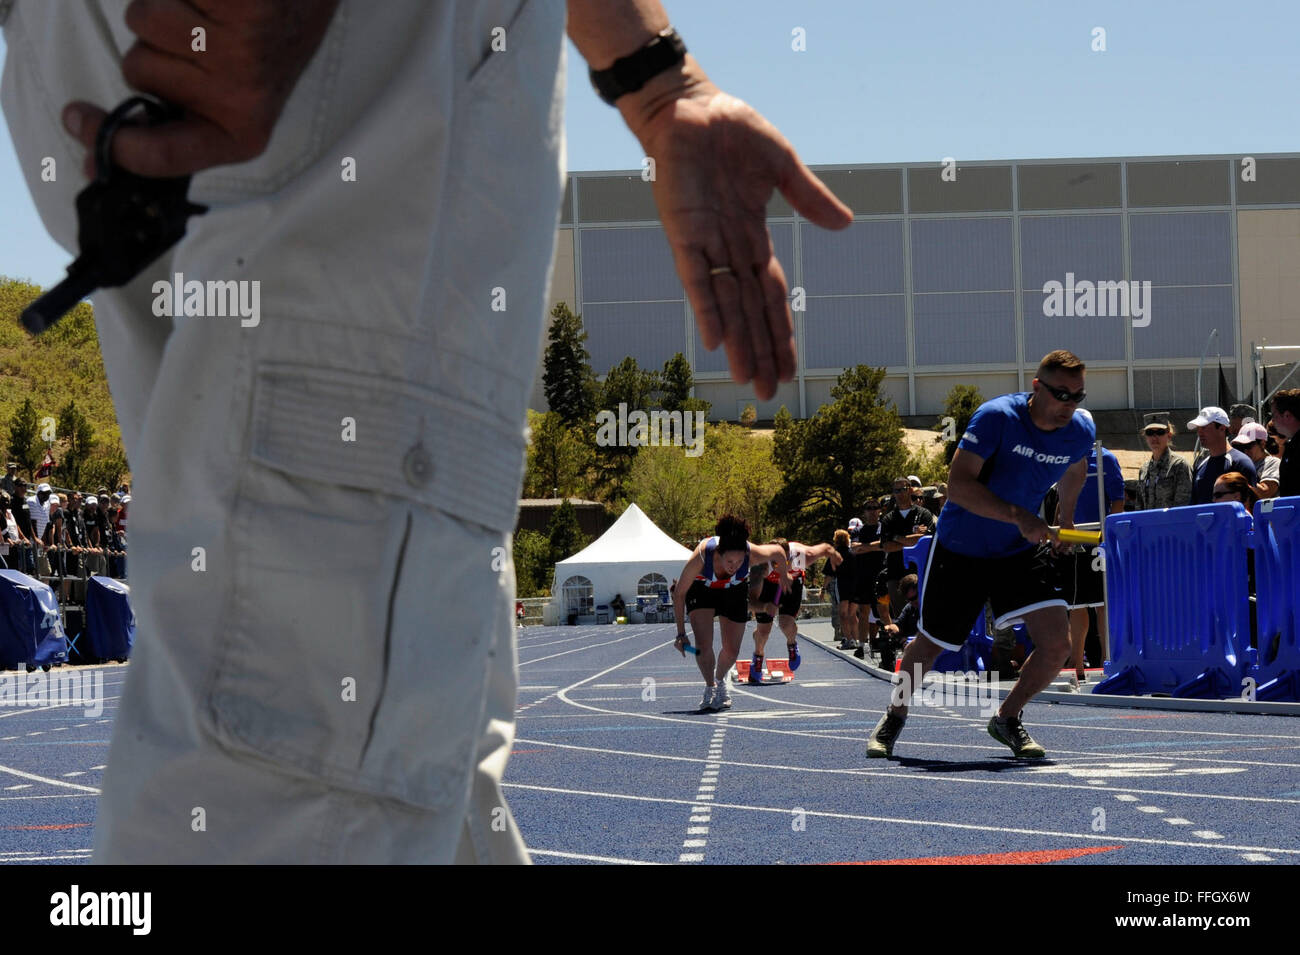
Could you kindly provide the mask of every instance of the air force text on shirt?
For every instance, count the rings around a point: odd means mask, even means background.
[[[1018,454],[1031,458],[1036,461],[1041,463],[1058,464],[1069,464],[1072,460],[1069,455],[1051,455],[1041,452],[1037,452],[1034,448],[1018,443],[1012,448],[1012,452]]]
[[[1068,464],[1073,460],[1069,454],[1058,455],[1052,455],[1037,451],[1033,448],[1018,442],[1012,449],[1013,453],[1019,454],[1041,463],[1060,464]],[[966,432],[963,436],[963,440],[973,445],[978,445],[979,441],[978,437],[970,432]]]

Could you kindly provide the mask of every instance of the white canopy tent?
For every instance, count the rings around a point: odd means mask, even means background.
[[[692,552],[672,539],[656,526],[636,504],[631,504],[612,526],[600,537],[578,553],[556,564],[551,602],[545,607],[544,622],[550,625],[564,622],[570,613],[576,613],[581,617],[592,615],[596,606],[609,603],[616,594],[621,594],[630,612],[636,608],[636,597],[656,589],[666,592],[669,584],[677,578]]]

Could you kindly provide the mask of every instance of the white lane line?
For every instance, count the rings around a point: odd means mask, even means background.
[[[550,850],[542,850],[529,847],[528,851],[531,855],[548,856],[578,860],[598,862],[610,864],[631,865],[661,865],[665,863],[609,857]]]
[[[884,817],[811,810],[805,810],[807,816],[856,822],[887,823],[908,826],[938,827],[970,831],[1007,833],[1093,841],[1113,841],[1118,837],[1113,834],[1070,831],[1058,831],[1012,827],[997,827],[984,824],[969,824],[930,819]],[[537,791],[559,794],[666,804],[690,804],[690,800],[560,788],[514,783],[502,783],[503,788]],[[1193,842],[1123,836],[1123,842],[1128,843],[1239,851],[1258,851],[1300,856],[1300,848],[1295,849]],[[715,803],[716,807],[753,812],[776,813],[789,818],[790,808],[724,803]]]
[[[704,861],[704,849],[707,843],[708,825],[697,825],[698,821],[709,822],[709,816],[699,817],[697,803],[713,799],[717,788],[718,768],[709,769],[705,768],[701,776],[695,800],[686,833],[687,837],[682,843],[678,862],[696,863]],[[727,715],[721,715],[710,742],[708,753],[710,759],[719,759],[721,755],[721,746],[726,733]]]
[[[91,766],[91,770],[102,770],[106,769],[106,765]]]
[[[11,786],[4,787],[6,791],[13,791],[31,788],[31,784],[20,784]]]
[[[1166,810],[1156,807],[1148,805],[1134,807],[1140,812],[1157,814],[1165,812]]]
[[[1209,840],[1225,838],[1223,836],[1212,830],[1194,830],[1191,834],[1200,838]]]
[[[902,774],[889,770],[844,769],[733,761],[726,761],[727,766],[805,773],[887,778],[894,781],[905,780],[918,783],[939,782],[971,785],[1014,786],[1095,791],[1090,786],[1067,783],[1040,782],[1000,779],[953,778],[955,774],[930,774],[920,775]],[[1122,787],[1127,791],[1116,794],[1115,798],[1125,801],[1137,801],[1139,797],[1127,793],[1174,798],[1205,799],[1300,806],[1300,799],[1139,789],[1131,787]],[[567,744],[520,737],[515,742],[585,752],[633,757],[637,758],[694,763],[700,760],[696,757],[682,756]]]
[[[62,774],[64,778],[68,778],[80,776],[85,774],[85,771],[75,771]]]
[[[90,793],[98,794],[102,791],[97,788],[50,778],[28,773],[9,767],[0,765],[0,773],[7,773],[16,777],[33,781],[77,790]]]
[[[1191,825],[1192,821],[1179,817],[1169,817],[1162,820],[1172,825]]]
[[[1263,862],[1274,861],[1272,857],[1262,853],[1245,853],[1241,856],[1245,861],[1256,862]]]
[[[597,714],[610,716],[699,725],[697,720],[605,708],[586,704],[570,699],[566,694],[575,688],[671,644],[666,642],[646,651],[557,692],[555,696],[568,705]],[[838,740],[860,745],[863,737],[859,735],[834,735],[828,730],[808,731],[784,730],[741,723],[738,728],[751,732],[833,741]],[[1107,753],[1054,749],[1053,758],[1067,757],[1088,759],[1125,760],[1148,760],[1152,758],[1162,758],[1160,753]],[[1276,768],[1300,768],[1300,764],[1210,758],[1180,757],[1184,761]],[[909,746],[972,750],[987,752],[990,746],[981,744],[940,743],[909,740]],[[953,718],[919,712],[914,708],[908,718],[948,720]],[[733,692],[764,701],[763,697],[745,691],[737,685],[733,685]],[[878,709],[856,710],[850,707],[838,707],[846,712],[879,713]],[[787,705],[824,709],[787,700]],[[1153,732],[1132,728],[1118,727],[1123,730],[1133,732]]]
[[[29,708],[11,710],[0,714],[0,719],[15,717],[46,712],[66,708],[73,707],[85,709],[87,704],[83,702],[69,702]],[[103,696],[100,701],[105,702],[119,700],[119,696]],[[110,720],[100,720],[101,724],[111,722]]]
[[[644,639],[644,634],[633,634],[622,638],[595,644],[591,644],[526,661],[520,661],[518,665],[520,669],[524,666],[579,652],[583,652],[600,647],[611,645],[633,639]]]

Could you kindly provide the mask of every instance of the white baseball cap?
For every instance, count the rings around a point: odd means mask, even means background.
[[[1226,428],[1230,426],[1228,415],[1222,408],[1210,406],[1201,409],[1198,417],[1188,423],[1188,428],[1198,428],[1213,423],[1220,424]]]
[[[38,485],[37,490],[38,493],[45,492],[52,492],[51,486],[47,483],[42,483]]]
[[[1268,441],[1268,430],[1262,425],[1252,422],[1247,422],[1243,424],[1237,437],[1233,439],[1232,443],[1239,445],[1248,445],[1258,441]]]
[[[848,522],[848,529],[851,531],[859,530],[862,528],[863,524],[861,520],[855,517]]]

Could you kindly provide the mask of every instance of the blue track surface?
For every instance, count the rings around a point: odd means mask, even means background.
[[[1027,727],[1048,752],[1047,760],[1016,760],[987,734],[978,706],[914,705],[892,760],[866,760],[865,741],[888,701],[889,685],[802,639],[804,662],[792,684],[767,687],[733,686],[734,708],[721,714],[696,714],[704,683],[693,662],[672,651],[673,625],[532,628],[519,632],[520,690],[516,747],[505,777],[510,805],[537,862],[616,861],[650,863],[816,863],[944,858],[952,861],[1187,864],[1255,864],[1300,862],[1300,723],[1293,717],[1192,713],[1033,704],[1023,713]],[[780,634],[774,634],[770,655],[782,654]],[[747,633],[742,660],[753,650]]]
[[[45,706],[38,703],[20,706],[9,700],[0,709],[0,863],[83,863],[89,861],[97,802],[114,717],[127,669],[123,664],[96,667],[63,667],[45,676],[75,672],[82,680],[82,699],[92,701],[92,705]],[[11,681],[24,675],[19,671],[7,671],[2,675]]]
[[[518,630],[521,685],[516,746],[505,776],[510,805],[538,863],[594,861],[740,863],[853,862],[981,855],[988,862],[1292,864],[1300,860],[1300,722],[1289,717],[1167,712],[1031,704],[1025,723],[1049,752],[1047,761],[1018,761],[987,735],[977,707],[915,705],[892,760],[867,762],[864,741],[888,700],[889,686],[804,639],[804,663],[791,684],[756,688],[733,686],[734,708],[723,714],[697,714],[703,683],[693,662],[672,650],[673,625],[616,626]],[[0,863],[88,861],[98,793],[125,667],[78,668],[103,674],[103,713],[91,717],[83,707],[0,706]],[[779,633],[769,648],[781,655]]]

